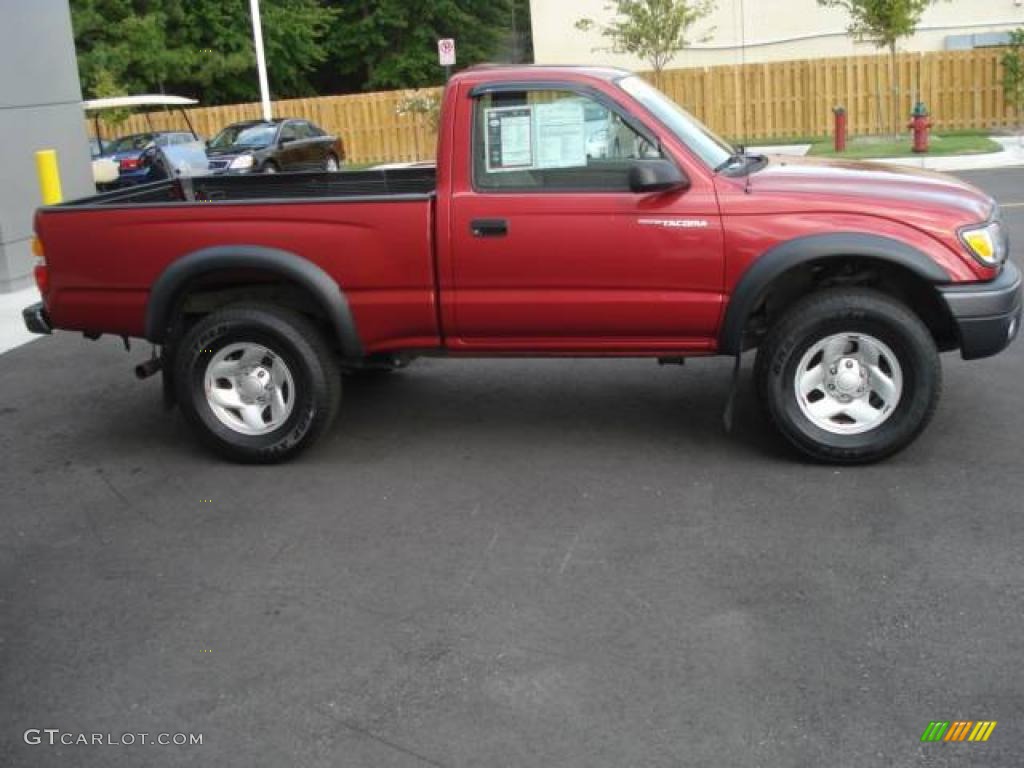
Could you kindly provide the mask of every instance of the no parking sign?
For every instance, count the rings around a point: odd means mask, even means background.
[[[454,39],[447,38],[438,40],[438,44],[439,62],[441,66],[447,67],[456,65],[456,51]]]

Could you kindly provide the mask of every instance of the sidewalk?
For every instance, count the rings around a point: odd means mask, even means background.
[[[1018,137],[993,137],[992,140],[1003,146],[1004,151],[978,155],[934,157],[922,156],[878,159],[873,162],[908,166],[938,171],[955,171],[993,169],[1024,166],[1024,147]]]
[[[867,162],[876,162],[913,167],[945,172],[971,170],[993,169],[1024,166],[1024,147],[1018,137],[998,137],[992,136],[992,140],[1003,146],[1003,151],[985,154],[973,155],[931,157],[926,155],[906,157],[872,159]],[[806,156],[811,147],[810,143],[795,145],[775,145],[751,147],[747,150],[754,153],[794,156]]]
[[[39,292],[34,286],[10,293],[0,294],[0,354],[40,337],[31,333],[25,328],[21,313],[24,308],[40,300]]]

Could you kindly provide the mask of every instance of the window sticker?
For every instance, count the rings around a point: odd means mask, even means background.
[[[551,103],[539,104],[535,107],[536,165],[537,169],[581,167],[587,165],[585,112],[583,99],[563,99]]]
[[[527,170],[534,167],[533,132],[533,108],[528,106],[489,108],[485,110],[486,131],[485,136],[486,169],[489,173]]]

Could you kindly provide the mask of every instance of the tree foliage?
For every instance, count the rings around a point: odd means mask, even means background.
[[[604,8],[616,14],[610,22],[600,27],[601,34],[612,42],[611,50],[617,53],[628,53],[648,62],[655,72],[660,73],[679,51],[691,44],[688,35],[693,26],[712,12],[716,6],[714,0],[617,0]],[[581,18],[576,23],[576,27],[582,31],[588,31],[599,26],[593,19]],[[698,40],[702,42],[711,38],[714,30],[710,29]]]
[[[1024,27],[1010,33],[1010,45],[1002,57],[1003,77],[1002,82],[1007,105],[1013,108],[1019,122],[1024,109]]]
[[[328,43],[331,53],[330,63],[338,73],[354,76],[366,89],[407,88],[439,84],[443,79],[443,70],[439,69],[436,43],[439,38],[456,38],[459,63],[475,63],[491,59],[499,49],[512,24],[514,11],[522,8],[523,3],[510,0],[433,0],[426,2],[411,3],[406,0],[339,0],[330,4],[339,10],[339,23],[333,26]]]
[[[437,61],[436,40],[440,37],[456,37],[460,64],[471,64],[523,49],[523,31],[529,31],[529,0],[320,0],[260,0],[270,86],[275,99],[363,89],[439,85],[444,74]],[[83,90],[87,96],[163,91],[193,96],[210,105],[259,98],[248,0],[70,0]]]
[[[825,7],[840,8],[846,10],[850,18],[848,32],[859,39],[873,41],[877,46],[893,49],[900,39],[911,36],[915,33],[925,10],[943,0],[818,0],[818,4]]]
[[[249,5],[245,0],[72,0],[71,7],[83,91],[88,95],[99,95],[101,90],[116,90],[122,93],[161,91],[197,96],[209,104],[258,97]],[[269,73],[276,95],[303,95],[313,92],[309,76],[326,58],[327,50],[322,41],[336,13],[315,0],[263,0],[262,8]]]
[[[898,69],[896,65],[897,46],[900,39],[912,36],[916,31],[924,12],[930,7],[945,0],[817,0],[819,6],[844,9],[849,16],[848,33],[858,39],[872,41],[878,48],[887,48],[890,55],[890,72],[892,83],[890,103],[890,128],[894,135],[898,133],[902,116],[899,109],[901,95]]]

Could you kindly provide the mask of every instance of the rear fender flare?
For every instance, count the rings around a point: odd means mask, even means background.
[[[276,274],[301,286],[315,297],[328,318],[346,357],[357,358],[363,356],[363,348],[347,298],[337,282],[317,265],[293,253],[269,247],[252,245],[210,247],[193,252],[176,260],[164,270],[152,287],[146,309],[145,337],[153,343],[163,343],[167,337],[183,290],[191,281],[209,272],[236,269],[257,269]]]
[[[919,250],[901,241],[882,236],[859,233],[838,233],[797,238],[773,247],[754,260],[739,279],[729,301],[719,334],[718,350],[721,354],[734,355],[742,352],[744,331],[751,314],[762,300],[774,281],[788,271],[803,264],[853,257],[866,258],[903,267],[932,284],[950,283],[950,276],[938,263]]]

